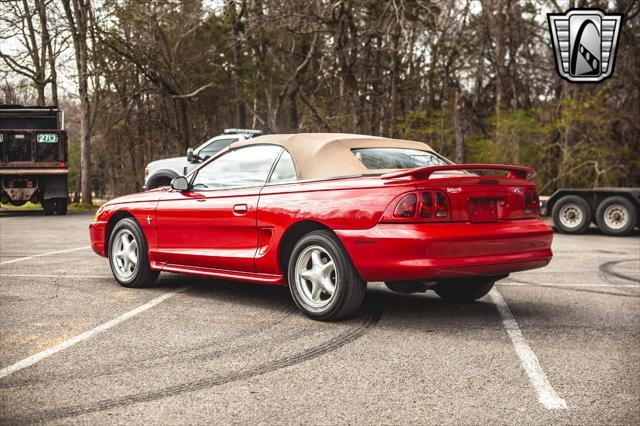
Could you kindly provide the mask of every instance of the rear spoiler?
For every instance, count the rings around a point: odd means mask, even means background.
[[[532,168],[522,166],[494,164],[447,164],[449,165],[432,166],[428,166],[388,173],[381,176],[382,179],[390,179],[404,177],[411,177],[415,179],[428,179],[433,173],[442,171],[465,170],[508,171],[507,177],[532,180],[536,173]]]

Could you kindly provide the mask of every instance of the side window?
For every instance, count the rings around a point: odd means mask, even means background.
[[[271,183],[293,182],[297,180],[295,168],[290,154],[286,151],[284,151],[281,156],[275,168],[269,181]]]
[[[198,153],[199,157],[204,160],[209,158],[228,146],[234,142],[238,139],[222,139],[210,143],[201,149]]]
[[[194,190],[219,189],[225,189],[258,186],[264,185],[270,170],[282,147],[271,145],[257,145],[236,149],[228,152],[198,170],[192,185]]]

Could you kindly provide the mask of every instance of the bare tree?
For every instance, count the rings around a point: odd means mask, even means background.
[[[74,47],[77,72],[78,91],[81,110],[80,161],[82,202],[92,204],[91,163],[91,108],[89,95],[88,46],[88,28],[90,24],[92,11],[90,0],[62,0]]]
[[[58,95],[56,61],[61,51],[55,49],[55,41],[58,37],[58,30],[52,34],[49,30],[49,19],[55,11],[54,5],[46,5],[44,0],[35,0],[31,2],[27,0],[4,2],[0,3],[0,39],[10,40],[18,46],[17,52],[11,52],[0,49],[0,57],[3,63],[14,76],[20,76],[30,80],[36,92],[36,101],[39,106],[47,104],[46,93],[46,87],[51,83],[51,104],[58,105]]]

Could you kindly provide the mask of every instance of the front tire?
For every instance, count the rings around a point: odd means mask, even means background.
[[[288,270],[288,283],[294,301],[300,310],[313,319],[325,321],[342,319],[353,315],[361,306],[366,290],[366,284],[358,273],[340,242],[330,231],[318,230],[305,235],[295,246],[289,261]]]
[[[560,232],[570,234],[580,234],[584,232],[589,228],[591,221],[591,210],[587,202],[581,197],[573,195],[568,195],[559,199],[554,205],[552,211],[553,223]]]
[[[618,196],[613,196],[607,198],[601,202],[596,211],[596,219],[599,229],[604,233],[608,235],[621,236],[629,234],[633,229],[637,221],[637,212],[633,204],[626,198]]]
[[[148,247],[146,239],[137,222],[131,218],[123,218],[114,227],[110,235],[108,255],[111,269],[115,278],[122,286],[137,288],[152,285],[158,279],[159,271],[151,270],[148,255]]]
[[[477,300],[486,295],[493,287],[496,281],[505,277],[482,277],[464,278],[445,280],[438,283],[434,290],[441,298],[447,301],[464,302],[469,302]]]

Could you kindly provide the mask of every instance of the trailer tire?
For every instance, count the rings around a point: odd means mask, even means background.
[[[587,230],[591,223],[591,210],[588,204],[582,197],[574,195],[566,195],[559,199],[554,205],[552,210],[552,214],[554,225],[560,232],[570,234],[580,234]]]
[[[628,235],[636,225],[638,217],[638,213],[635,207],[627,198],[619,196],[612,196],[603,200],[599,205],[596,212],[596,219],[599,229],[605,234],[615,236],[621,236]]]

